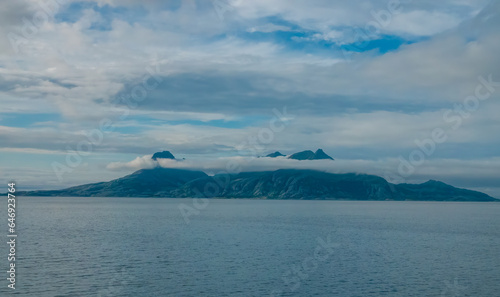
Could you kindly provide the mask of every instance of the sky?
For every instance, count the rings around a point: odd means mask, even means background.
[[[413,1],[409,0],[366,1],[296,0],[232,0],[122,1],[20,0],[1,3],[0,11],[0,182],[16,181],[19,190],[54,189],[117,178],[143,168],[158,166],[203,170],[209,173],[266,170],[282,168],[309,168],[338,173],[351,172],[377,174],[394,183],[421,183],[433,178],[458,187],[480,190],[500,199],[500,55],[500,5],[498,1],[474,0]],[[319,148],[336,159],[332,162],[258,158],[276,150],[286,154]],[[152,153],[170,150],[179,160],[156,163],[150,160]]]

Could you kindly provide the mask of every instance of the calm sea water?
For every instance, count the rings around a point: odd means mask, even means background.
[[[192,199],[75,198],[19,197],[17,208],[18,237],[17,286],[14,295],[27,296],[302,296],[500,296],[500,203],[354,202],[332,201],[211,200],[208,206],[191,217],[187,224],[178,208],[181,203],[193,207]],[[0,297],[12,293],[3,277]],[[0,249],[4,255],[3,270],[7,270],[7,244]],[[0,217],[7,230],[7,216],[4,210]]]

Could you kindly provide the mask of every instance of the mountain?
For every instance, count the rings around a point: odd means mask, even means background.
[[[311,150],[308,150],[296,153],[295,153],[289,156],[288,159],[303,160],[313,160],[314,158],[314,152],[311,151]]]
[[[454,201],[483,201],[492,197],[480,192],[457,188],[439,181],[431,180],[421,184],[398,184],[394,186],[397,192],[404,197],[412,197],[412,200],[439,201],[448,196],[447,200]]]
[[[175,159],[175,157],[168,151],[162,151],[164,152],[159,152],[155,153],[152,157],[153,160],[156,160],[160,158],[167,159]]]
[[[217,197],[238,198],[256,197],[274,199],[341,199],[364,200],[383,200],[393,198],[389,184],[383,178],[369,175],[345,174],[334,174],[311,170],[283,169],[282,170],[261,172],[245,172],[230,176],[229,182],[220,187]],[[200,195],[199,190],[204,188],[206,184],[216,184],[226,180],[228,176],[216,175],[189,182],[173,193],[175,197],[195,197]]]
[[[199,171],[194,171],[179,169],[170,169],[158,167],[153,169],[143,169],[121,178],[107,182],[103,182],[83,185],[55,191],[36,191],[26,193],[31,196],[86,196],[109,197],[154,197],[161,196],[168,197],[172,191],[192,180],[207,177],[206,173]]]
[[[302,160],[314,160],[327,159],[334,160],[334,159],[326,154],[322,149],[319,149],[315,152],[310,151],[312,150],[307,150],[293,154],[288,157],[289,159]]]
[[[431,181],[421,184],[391,184],[381,177],[363,174],[335,174],[312,170],[284,169],[274,171],[254,172],[244,172],[236,174],[220,174],[213,176],[209,176],[203,172],[178,169],[162,168],[158,167],[153,169],[143,169],[121,178],[107,182],[103,182],[73,187],[61,190],[21,192],[17,194],[28,196],[91,196],[114,197],[170,197],[174,198],[195,197],[289,199],[302,199],[306,200],[321,199],[374,200],[406,200],[429,201],[500,201],[483,193],[458,188],[436,181]]]
[[[278,151],[275,152],[267,155],[265,156],[267,157],[274,158],[282,156],[286,156],[283,154],[282,154]]]

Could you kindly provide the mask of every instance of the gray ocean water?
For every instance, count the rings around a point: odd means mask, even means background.
[[[17,204],[17,282],[14,295],[25,296],[296,296],[500,296],[500,203],[376,202],[317,201],[213,200],[203,209],[192,213],[187,224],[179,209],[181,203],[193,208],[193,199],[180,199],[19,197]],[[8,296],[14,292],[7,288],[6,272],[1,283],[0,296]],[[8,245],[0,249],[6,271]],[[6,210],[0,216],[7,230]]]

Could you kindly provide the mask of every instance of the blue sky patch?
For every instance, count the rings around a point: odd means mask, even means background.
[[[63,117],[58,113],[51,113],[29,114],[16,114],[12,113],[10,114],[0,114],[0,125],[21,128],[33,127],[40,123],[47,122],[61,122]]]

